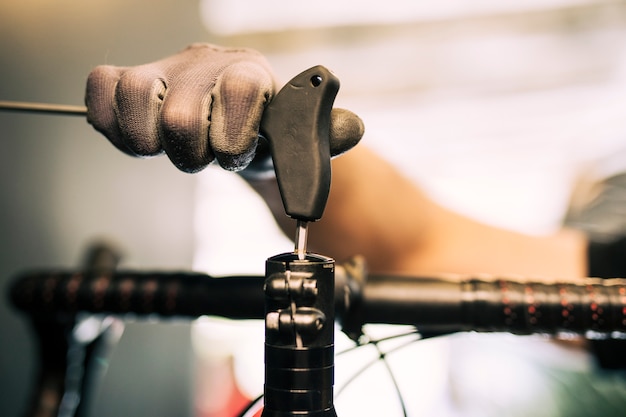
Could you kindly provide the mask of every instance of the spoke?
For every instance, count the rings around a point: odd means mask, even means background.
[[[422,339],[416,329],[415,331],[390,336],[386,337],[347,349],[337,354],[338,356],[349,352],[361,347],[364,347],[370,344],[374,345],[379,354],[376,358],[363,364],[363,366],[357,369],[355,373],[351,375],[343,385],[337,389],[336,394],[337,398],[347,388],[359,377],[373,366],[380,361],[383,361],[398,395],[399,401],[405,417],[407,416],[406,405],[396,379],[395,378],[392,370],[386,360],[386,356],[397,351],[413,344]],[[378,344],[382,342],[412,335],[415,335],[416,337],[391,349],[386,352],[383,352]]]

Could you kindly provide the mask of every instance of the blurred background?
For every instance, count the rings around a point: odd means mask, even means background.
[[[281,0],[250,2],[242,0],[161,0],[157,2],[109,0],[5,0],[0,3],[0,100],[81,104],[88,72],[97,64],[138,65],[172,54],[194,41],[253,47],[267,55],[282,83],[311,65],[322,64],[334,71],[343,83],[336,105],[352,109],[364,119],[367,133],[363,143],[377,150],[443,204],[485,222],[531,234],[549,233],[562,225],[573,191],[626,168],[626,2],[615,0],[540,0],[513,4],[490,0],[415,1],[391,0],[353,3],[319,0],[314,4]],[[88,243],[103,238],[124,248],[124,267],[204,270],[214,274],[262,273],[264,259],[291,247],[277,231],[258,199],[234,176],[211,168],[196,176],[179,173],[163,158],[136,160],[119,153],[79,117],[31,115],[0,112],[1,223],[0,282],[3,292],[17,272],[34,267],[77,266]],[[423,378],[409,382],[412,390],[430,393],[414,410],[449,415],[490,415],[483,405],[490,400],[495,415],[513,415],[517,406],[537,403],[533,415],[576,415],[577,392],[602,391],[597,385],[615,386],[611,401],[621,407],[625,401],[621,386],[588,376],[592,366],[590,357],[556,348],[544,341],[470,336],[428,342],[401,363]],[[208,385],[201,373],[230,345],[221,332],[203,332],[204,324],[177,323],[128,323],[95,403],[93,415],[210,416],[197,399]],[[25,319],[14,312],[4,297],[0,303],[0,415],[17,417],[24,408],[35,371],[33,339]],[[241,227],[240,218],[252,215],[259,219],[253,230]],[[193,343],[221,345],[217,352],[198,349]],[[241,356],[262,367],[254,353],[242,352]],[[245,326],[232,340],[258,331]],[[520,356],[539,366],[524,366]]]

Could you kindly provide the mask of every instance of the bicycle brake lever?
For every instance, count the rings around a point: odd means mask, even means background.
[[[330,114],[339,86],[339,79],[323,66],[315,66],[294,77],[280,90],[265,110],[259,132],[268,141],[283,204],[286,214],[291,217],[302,222],[316,221],[322,217],[330,189],[331,178],[329,132],[330,128]]]

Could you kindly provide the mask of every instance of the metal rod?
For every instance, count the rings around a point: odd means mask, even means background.
[[[299,260],[304,260],[306,257],[307,244],[308,226],[308,221],[297,220],[296,232],[295,241],[295,249],[294,251],[297,255]]]
[[[29,112],[36,113],[44,113],[53,114],[70,115],[85,116],[87,112],[87,108],[84,106],[69,105],[42,103],[24,102],[10,101],[0,101],[0,110]]]

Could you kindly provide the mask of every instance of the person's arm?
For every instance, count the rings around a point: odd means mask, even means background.
[[[334,159],[330,197],[322,220],[310,225],[309,246],[311,250],[333,257],[340,261],[357,254],[364,256],[371,270],[416,275],[444,273],[472,274],[477,273],[530,276],[560,279],[577,278],[586,275],[586,239],[582,233],[566,229],[549,236],[530,236],[484,224],[448,210],[437,204],[389,164],[370,150],[362,146],[357,146],[346,154]],[[281,227],[292,237],[294,222],[284,215],[275,181],[263,180],[250,183],[267,201]]]
[[[549,237],[530,237],[481,224],[440,207],[383,160],[367,149],[359,146],[334,160],[332,187],[327,209],[322,220],[311,226],[310,249],[342,260],[356,253],[365,256],[372,270],[414,274],[425,274],[442,272],[541,275],[563,278],[585,275],[585,242],[579,234],[565,231]],[[88,110],[88,121],[118,148],[134,156],[150,156],[165,153],[179,170],[196,173],[215,160],[225,169],[240,171],[254,158],[260,122],[266,105],[273,98],[275,82],[269,64],[260,53],[247,49],[227,48],[205,44],[194,44],[179,53],[149,64],[133,67],[99,66],[88,77],[85,99]],[[363,133],[361,121],[350,112],[334,109],[331,113],[330,153],[339,154],[358,143]],[[285,225],[285,218],[275,183],[253,184],[266,199],[281,224]]]

